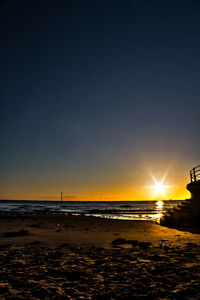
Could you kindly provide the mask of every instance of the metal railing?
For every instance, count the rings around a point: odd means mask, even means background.
[[[191,168],[190,175],[191,182],[195,182],[200,181],[200,165],[198,165],[198,166],[192,169]]]

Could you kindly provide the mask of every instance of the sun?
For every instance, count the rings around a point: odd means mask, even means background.
[[[154,186],[153,184],[151,187],[154,191],[153,195],[153,199],[158,198],[156,199],[162,198],[166,199],[167,198],[166,191],[170,186],[169,185],[165,185],[164,183],[167,176],[167,173],[165,173],[161,180],[157,180],[151,172],[151,176],[154,182]]]
[[[152,192],[151,200],[156,200],[161,204],[158,200],[167,200],[169,197],[168,193],[170,192],[168,190],[172,188],[172,185],[169,185],[165,183],[169,171],[166,171],[162,177],[158,179],[156,179],[153,173],[149,170],[148,170],[151,177],[154,183],[153,185],[146,185],[145,188],[150,188]],[[162,204],[163,206],[163,201]]]
[[[166,197],[165,192],[166,187],[167,186],[163,185],[162,181],[158,182],[156,181],[154,186],[153,187],[155,192],[154,193],[154,197],[157,195],[161,194],[162,195],[165,197]]]

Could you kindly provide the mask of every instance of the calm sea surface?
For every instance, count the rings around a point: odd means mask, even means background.
[[[176,201],[112,201],[103,201],[99,202],[95,201],[65,201],[61,204],[60,202],[56,201],[22,201],[0,200],[0,212],[31,212],[35,213],[56,214],[66,214],[79,215],[84,214],[87,216],[96,216],[100,217],[109,218],[129,220],[146,220],[153,221],[157,218],[168,209],[180,204],[184,200]]]

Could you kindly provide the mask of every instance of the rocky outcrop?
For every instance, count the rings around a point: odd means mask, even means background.
[[[171,209],[161,216],[159,221],[160,225],[179,229],[193,232],[200,233],[200,181],[195,181],[197,182],[192,182],[187,185],[187,189],[189,190],[191,194],[191,198],[184,201],[179,205]]]

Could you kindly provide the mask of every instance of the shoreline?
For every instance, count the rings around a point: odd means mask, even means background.
[[[7,243],[13,243],[15,244],[23,242],[25,238],[29,242],[38,241],[50,246],[57,246],[65,242],[74,245],[82,246],[86,245],[97,246],[110,247],[112,240],[118,238],[148,242],[158,245],[164,241],[167,244],[178,244],[182,245],[189,242],[197,243],[200,242],[200,234],[197,234],[161,226],[151,221],[140,221],[111,219],[89,216],[80,216],[57,214],[13,213],[4,213],[0,213],[0,245]],[[14,232],[18,232],[21,230],[27,230],[27,236],[15,236]]]

